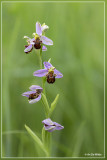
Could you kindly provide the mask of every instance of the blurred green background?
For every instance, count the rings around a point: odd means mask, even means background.
[[[35,77],[33,76],[33,72],[39,69],[39,61],[35,51],[27,55],[24,52],[24,45],[26,45],[25,39],[23,39],[24,34],[32,38],[32,33],[35,32],[35,24],[38,20],[41,24],[45,22],[50,27],[46,34],[46,36],[52,39],[55,45],[49,46],[47,52],[43,52],[43,61],[47,61],[50,57],[52,64],[65,76],[61,79],[57,79],[53,85],[46,84],[46,90],[49,103],[53,101],[58,92],[60,96],[56,109],[53,114],[52,120],[64,125],[64,129],[60,131],[56,131],[52,133],[53,142],[52,145],[52,157],[84,157],[88,153],[100,153],[102,157],[104,154],[104,90],[104,3],[98,3],[46,3],[17,3],[13,2],[11,3],[2,3],[2,44],[3,82],[3,88],[2,125],[2,157],[42,157],[44,155],[36,145],[26,131],[23,125],[27,124],[38,136],[41,136],[41,132],[43,125],[41,122],[45,117],[43,107],[41,101],[35,104],[29,104],[26,97],[20,96],[23,92],[28,91],[30,86],[34,84],[41,86],[41,78]]]

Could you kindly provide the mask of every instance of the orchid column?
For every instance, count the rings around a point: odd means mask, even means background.
[[[27,45],[25,45],[25,50],[23,51],[27,54],[32,52],[31,51],[35,49],[38,50],[39,50],[39,57],[40,65],[40,69],[34,72],[33,75],[37,77],[42,77],[42,87],[41,87],[37,85],[33,85],[29,87],[30,91],[25,92],[21,95],[27,97],[30,104],[38,102],[40,100],[42,101],[45,111],[45,113],[46,119],[41,122],[44,124],[42,131],[42,141],[26,124],[25,127],[30,135],[31,135],[35,142],[36,143],[37,143],[44,152],[46,156],[46,157],[50,157],[50,134],[55,130],[60,130],[64,128],[63,126],[58,123],[54,122],[50,119],[55,108],[59,97],[59,94],[56,96],[54,101],[49,105],[45,92],[45,83],[47,82],[49,85],[55,83],[55,81],[57,78],[61,78],[63,77],[62,73],[57,70],[56,69],[50,62],[50,60],[47,62],[43,62],[44,66],[44,68],[42,68],[42,51],[47,51],[47,49],[45,45],[53,45],[53,41],[45,36],[45,33],[48,28],[49,30],[49,27],[44,23],[42,26],[38,21],[36,24],[36,33],[33,33],[33,37],[32,39],[27,36],[25,36],[23,37],[27,39]]]

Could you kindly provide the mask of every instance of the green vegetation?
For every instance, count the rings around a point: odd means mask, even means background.
[[[52,133],[52,137],[53,141],[52,146],[52,157],[83,157],[85,153],[101,153],[103,157],[104,149],[104,92],[104,3],[25,3],[3,3],[2,8],[2,44],[3,82],[3,91],[2,95],[3,99],[2,114],[2,156],[7,157],[40,157],[45,156],[44,152],[34,143],[32,137],[29,136],[25,128],[25,124],[31,128],[40,139],[43,125],[41,120],[44,120],[44,109],[41,101],[35,104],[29,104],[25,98],[20,95],[27,90],[32,84],[42,86],[42,82],[41,78],[35,77],[33,76],[33,72],[39,69],[39,60],[37,54],[33,49],[33,53],[25,54],[24,51],[24,45],[26,45],[25,39],[23,39],[24,35],[31,37],[35,30],[35,26],[36,20],[43,24],[44,22],[51,28],[46,32],[46,36],[52,39],[55,45],[51,46],[48,46],[48,51],[43,53],[43,60],[49,60],[51,57],[51,62],[64,76],[61,80],[57,79],[54,84],[46,84],[46,94],[50,106],[58,92],[59,96],[60,94],[58,102],[52,117],[55,121],[63,125],[64,129],[60,131],[56,131]]]

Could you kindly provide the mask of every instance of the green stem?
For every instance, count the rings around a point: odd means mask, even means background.
[[[50,157],[51,149],[50,143],[50,139],[51,133],[47,132],[44,128],[43,126],[42,133],[42,139],[44,146],[47,151],[49,157]]]
[[[42,77],[42,82],[43,92],[46,96],[45,87],[46,77]]]
[[[46,78],[44,77],[42,77],[42,83],[43,93],[46,94],[45,91],[45,84]],[[40,69],[42,69],[42,45],[40,51],[40,57],[39,55],[40,59],[39,57],[40,65]]]
[[[40,51],[40,57],[39,55],[40,59],[39,57],[40,65],[40,69],[42,69],[42,45]]]
[[[46,148],[48,155],[46,156],[50,157],[50,133],[46,131],[45,130],[43,127],[42,134],[42,138],[45,149]],[[42,77],[42,85],[44,97],[45,95],[46,97],[45,88],[46,77]],[[42,69],[42,46],[41,46],[39,58],[40,64],[40,69]],[[47,115],[48,115],[50,114],[46,112],[48,111],[45,109],[45,114],[47,119]],[[42,94],[42,96],[43,96],[43,95]]]

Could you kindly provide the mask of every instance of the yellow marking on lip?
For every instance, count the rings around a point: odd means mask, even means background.
[[[35,35],[34,39],[35,37],[35,41],[38,37],[40,39],[38,35]]]
[[[49,72],[55,73],[54,72],[54,70],[50,69],[49,68]]]
[[[38,38],[40,39],[38,35],[39,34],[33,33],[33,35],[36,41],[37,37]]]
[[[51,67],[49,70],[49,72],[53,72],[54,74],[54,71],[55,67]]]

